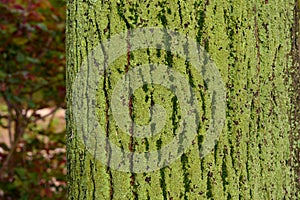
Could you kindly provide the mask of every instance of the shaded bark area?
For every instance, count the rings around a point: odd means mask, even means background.
[[[253,2],[221,0],[217,1],[203,0],[177,1],[123,0],[115,1],[69,0],[67,4],[67,82],[68,86],[67,97],[68,104],[67,121],[68,199],[232,199],[297,199],[297,189],[295,181],[299,176],[299,168],[296,164],[299,157],[299,124],[299,94],[299,65],[299,47],[297,41],[299,28],[295,25],[299,18],[295,8],[298,1],[257,1]],[[136,91],[128,103],[128,111],[135,122],[146,125],[149,121],[149,108],[155,104],[164,105],[167,113],[166,125],[161,133],[149,138],[135,138],[132,129],[128,135],[118,127],[112,115],[110,99],[114,87],[119,79],[127,72],[137,66],[147,63],[164,64],[181,73],[193,87],[199,101],[200,119],[199,129],[193,145],[174,163],[157,171],[149,173],[127,173],[114,170],[109,167],[111,148],[107,143],[106,152],[98,152],[97,147],[91,152],[79,138],[82,131],[76,126],[73,114],[71,87],[83,63],[89,64],[86,57],[103,41],[118,33],[137,27],[162,27],[179,32],[198,41],[210,55],[222,75],[226,90],[226,123],[214,150],[204,158],[199,158],[199,151],[206,134],[212,112],[210,97],[203,79],[186,61],[167,51],[154,49],[132,50],[128,39],[127,54],[117,59],[104,73],[100,82],[96,100],[97,108],[96,113],[107,137],[125,151],[154,151],[168,144],[177,132],[181,117],[179,101],[171,92],[162,86],[146,85]],[[102,165],[95,156],[102,153],[108,154],[107,165]],[[82,115],[82,120],[89,124],[88,119],[91,111],[87,110]],[[86,84],[82,87],[88,87],[90,74],[86,71]],[[163,44],[167,47],[173,45],[167,41]],[[106,61],[110,55],[104,55]],[[292,77],[288,76],[292,70]]]
[[[300,128],[299,124],[300,120],[300,47],[299,49],[300,44],[300,40],[299,33],[300,29],[299,25],[300,21],[299,15],[300,9],[300,4],[299,0],[296,0],[294,6],[294,11],[293,15],[294,19],[294,23],[292,29],[292,47],[291,56],[293,60],[291,69],[289,73],[292,78],[292,86],[291,90],[292,94],[291,102],[292,108],[290,116],[292,120],[290,120],[292,128],[290,142],[291,140],[291,149],[292,155],[290,163],[295,173],[296,190],[296,194],[297,198],[300,198],[300,148],[299,144],[300,138]]]

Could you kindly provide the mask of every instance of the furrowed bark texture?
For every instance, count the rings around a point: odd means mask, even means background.
[[[294,24],[292,30],[292,49],[291,54],[293,59],[293,63],[290,71],[290,75],[292,78],[292,83],[291,92],[293,95],[291,98],[291,104],[292,106],[290,119],[291,125],[290,145],[292,154],[290,163],[295,173],[296,189],[298,192],[296,197],[300,198],[300,124],[299,126],[300,118],[300,61],[300,39],[299,35],[300,27],[299,28],[300,22],[300,1],[296,0],[294,6]]]
[[[296,166],[299,151],[299,130],[294,118],[290,119],[290,115],[300,114],[291,104],[296,104],[295,90],[291,89],[296,80],[287,75],[291,71],[299,70],[299,65],[293,64],[291,52],[296,49],[292,28],[296,20],[294,13],[295,1],[289,0],[272,1],[190,0],[186,1],[180,0],[169,1],[147,0],[142,1],[134,0],[67,0],[67,99],[68,103],[67,120],[68,199],[117,199],[163,199],[167,200],[186,199],[293,199],[300,198],[296,188],[297,170],[293,170],[291,166]],[[79,138],[80,131],[75,123],[72,107],[72,85],[85,59],[97,45],[118,33],[137,27],[159,27],[177,31],[198,41],[207,51],[216,65],[223,79],[226,90],[226,121],[218,142],[212,152],[204,158],[199,158],[199,150],[206,133],[211,115],[210,95],[203,80],[187,62],[164,50],[146,49],[130,52],[130,40],[128,44],[128,53],[118,58],[104,73],[99,85],[95,103],[97,107],[96,111],[88,111],[80,117],[88,124],[88,112],[95,112],[110,141],[127,151],[153,151],[168,144],[178,129],[181,114],[178,101],[172,92],[159,85],[147,85],[136,90],[128,105],[130,114],[136,123],[145,124],[149,121],[149,108],[154,104],[164,105],[167,115],[166,124],[161,133],[149,138],[136,138],[123,132],[116,124],[110,110],[111,105],[110,98],[115,85],[124,74],[136,66],[148,63],[158,63],[168,65],[183,75],[193,87],[199,102],[200,117],[201,121],[197,135],[193,143],[185,153],[173,163],[157,171],[146,173],[127,173],[114,170],[100,163],[96,158],[96,154],[109,153],[109,146],[107,152],[99,152],[96,147],[92,152],[86,148]],[[89,72],[85,76],[88,83]]]

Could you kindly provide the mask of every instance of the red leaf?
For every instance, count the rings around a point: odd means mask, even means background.
[[[0,83],[0,91],[3,92],[6,90],[6,86],[5,83]]]
[[[24,7],[22,5],[16,4],[11,7],[14,8],[18,10],[24,10]]]
[[[43,21],[45,18],[41,15],[35,11],[31,11],[28,16],[28,19],[34,21]]]
[[[7,26],[2,24],[0,24],[0,29],[3,30],[7,29]]]

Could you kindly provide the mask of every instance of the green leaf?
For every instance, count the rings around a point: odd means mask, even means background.
[[[13,99],[17,102],[22,103],[23,101],[23,99],[17,96],[13,96]]]
[[[5,72],[1,71],[0,72],[0,80],[4,80],[7,75]]]
[[[39,181],[38,176],[38,174],[34,172],[32,172],[28,173],[28,174],[30,181],[31,182],[36,185],[38,185],[38,179]]]
[[[22,53],[18,52],[16,58],[17,61],[20,62],[24,62],[25,58],[25,57]]]
[[[28,103],[28,107],[31,108],[35,108],[36,105],[35,104],[32,100],[29,100]]]
[[[47,26],[43,23],[38,23],[37,26],[44,31],[48,31],[48,30]]]
[[[19,46],[26,44],[28,41],[28,39],[24,37],[16,37],[18,38],[13,38],[13,43],[14,43]]]
[[[21,180],[26,180],[27,179],[26,176],[26,170],[23,168],[15,168],[15,171],[17,175],[18,175]]]
[[[26,57],[27,61],[28,61],[35,64],[39,64],[40,62],[40,60],[35,58],[30,57]]]

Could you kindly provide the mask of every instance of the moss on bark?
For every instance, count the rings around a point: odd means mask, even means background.
[[[293,93],[290,89],[293,80],[287,75],[292,66],[292,58],[288,56],[292,48],[293,7],[295,2],[291,0],[279,1],[263,1],[191,0],[187,1],[129,0],[108,1],[104,0],[67,0],[67,82],[68,86],[67,97],[68,104],[67,121],[68,138],[67,145],[69,199],[227,199],[296,199],[295,175],[288,163],[291,157],[289,136],[294,125],[289,122],[290,104]],[[183,60],[164,50],[148,49],[130,52],[130,45],[127,54],[118,58],[104,75],[100,82],[96,100],[97,108],[96,112],[101,125],[105,128],[107,137],[121,148],[131,151],[151,151],[166,145],[172,138],[177,130],[181,115],[175,95],[161,86],[147,85],[135,91],[130,108],[131,116],[138,124],[147,124],[149,109],[155,102],[165,106],[167,116],[166,125],[161,133],[149,139],[131,137],[118,128],[110,110],[110,98],[114,87],[118,80],[129,70],[140,64],[150,63],[165,64],[178,71],[191,82],[200,102],[199,106],[201,123],[196,140],[182,156],[172,164],[157,171],[139,174],[116,171],[95,160],[97,149],[91,154],[79,138],[80,131],[76,125],[72,111],[72,93],[71,86],[86,57],[95,47],[115,34],[137,27],[162,27],[179,32],[198,41],[207,51],[218,68],[226,87],[226,119],[225,126],[213,151],[204,158],[200,158],[198,152],[205,136],[211,114],[210,95],[202,78]],[[88,110],[81,118],[87,120]],[[88,72],[85,79],[89,79]]]

